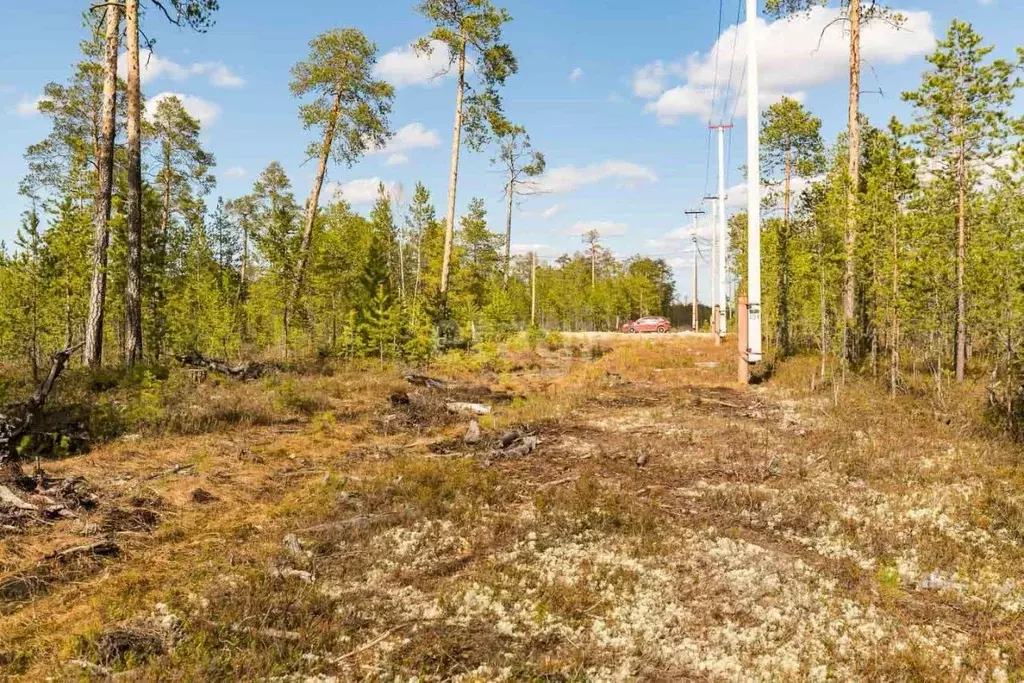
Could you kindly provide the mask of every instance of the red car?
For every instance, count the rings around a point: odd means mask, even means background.
[[[661,317],[643,317],[634,321],[628,322],[622,326],[622,331],[629,333],[639,333],[648,332],[667,333],[671,328],[671,323],[667,318]]]

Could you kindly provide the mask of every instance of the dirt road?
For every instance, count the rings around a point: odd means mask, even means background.
[[[894,405],[870,392],[836,410],[827,397],[774,385],[753,389],[732,386],[732,347],[685,334],[612,341],[612,348],[503,351],[498,367],[448,359],[430,371],[463,387],[412,387],[395,374],[340,373],[323,384],[332,404],[308,424],[111,445],[56,469],[81,473],[101,489],[104,502],[95,512],[4,537],[3,581],[29,577],[47,552],[107,535],[121,546],[119,557],[77,559],[46,583],[6,599],[0,623],[0,666],[26,679],[91,677],[128,669],[140,680],[510,680],[1008,680],[1022,667],[1021,474],[1018,456],[986,441],[966,438],[909,404]],[[495,410],[479,420],[480,442],[463,441],[469,420],[444,406],[475,397]],[[112,509],[154,511],[155,519],[136,512],[143,524],[110,523]]]

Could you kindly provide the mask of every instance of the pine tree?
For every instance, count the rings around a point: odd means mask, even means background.
[[[284,309],[287,298],[294,284],[295,272],[301,240],[299,221],[300,210],[291,191],[291,183],[279,162],[271,162],[256,180],[253,190],[253,202],[255,231],[253,238],[265,269],[265,277],[261,279],[258,305],[262,312],[264,323],[261,332],[266,336],[274,338],[272,320],[280,316],[283,352],[286,356],[289,352],[289,328]]]
[[[985,62],[993,47],[982,45],[982,37],[967,23],[954,19],[945,38],[927,59],[933,68],[925,74],[919,90],[904,93],[903,98],[915,106],[916,120],[911,129],[936,167],[935,185],[948,185],[956,199],[951,215],[955,216],[956,266],[956,312],[955,371],[957,382],[965,379],[967,348],[967,312],[966,269],[968,258],[968,224],[974,222],[972,201],[980,167],[990,163],[1001,154],[1007,138],[1013,130],[1014,121],[1008,116],[1007,108],[1013,101],[1015,90],[1020,84],[1015,70],[1020,66],[1001,59]]]
[[[120,37],[121,5],[110,2],[104,9],[105,19],[102,106],[100,120],[100,134],[97,146],[97,176],[93,212],[93,242],[88,316],[85,333],[84,356],[87,364],[92,367],[98,367],[102,361],[104,311],[106,295],[108,251],[110,231],[109,221],[111,217],[117,104],[117,59]]]
[[[365,310],[365,318],[363,326],[365,331],[366,348],[379,358],[382,362],[387,358],[394,358],[398,355],[401,331],[400,309],[394,304],[383,283],[379,283],[373,296]]]
[[[396,241],[395,227],[390,199],[384,184],[378,186],[378,198],[371,212],[370,223],[370,236],[369,247],[362,279],[363,287],[367,301],[373,299],[382,287],[384,292],[391,300],[396,292],[396,280],[392,271],[392,261],[391,256],[394,250]]]
[[[155,180],[161,195],[161,207],[153,268],[149,276],[154,284],[154,295],[151,302],[152,322],[154,330],[152,343],[153,357],[159,362],[162,353],[166,326],[164,307],[166,296],[167,281],[169,277],[167,258],[173,220],[176,214],[184,214],[196,210],[196,202],[206,195],[216,182],[210,170],[216,164],[213,155],[203,149],[199,139],[201,124],[186,111],[178,96],[171,95],[157,102],[153,119],[152,136],[158,147],[155,164],[158,169]]]
[[[392,86],[371,76],[376,59],[376,47],[356,28],[328,30],[311,41],[309,58],[295,65],[292,70],[291,92],[298,97],[314,94],[315,100],[300,106],[300,116],[305,128],[319,128],[322,134],[307,149],[308,157],[320,159],[306,210],[305,222],[292,286],[285,308],[285,327],[289,310],[294,306],[302,286],[309,258],[320,195],[330,159],[351,166],[368,149],[382,147],[391,134],[388,121],[394,90]]]
[[[790,287],[792,263],[790,259],[792,187],[793,176],[808,178],[821,171],[824,162],[823,142],[820,134],[821,120],[813,116],[799,103],[784,96],[779,102],[770,106],[762,115],[761,128],[762,171],[771,180],[782,174],[783,217],[781,222],[770,222],[768,226],[778,228],[769,238],[776,245],[774,269],[777,279],[777,331],[782,354],[790,354],[790,332],[789,315],[791,291]]]
[[[474,198],[470,203],[468,211],[461,221],[461,227],[458,237],[462,255],[460,262],[458,290],[468,296],[474,310],[478,310],[486,305],[490,282],[499,273],[501,236],[488,230],[484,204],[482,199]]]
[[[489,0],[423,0],[417,10],[435,25],[429,35],[417,43],[418,51],[429,53],[436,43],[444,44],[449,56],[449,68],[456,66],[456,96],[448,196],[440,284],[440,295],[443,307],[448,292],[455,227],[456,196],[461,135],[465,126],[471,133],[468,142],[471,149],[479,149],[486,139],[485,131],[488,125],[502,120],[500,99],[496,90],[519,68],[510,47],[502,42],[502,26],[512,19],[506,9],[497,7]],[[475,92],[467,81],[467,63],[475,57],[473,72],[483,88]]]
[[[491,162],[501,164],[507,175],[504,191],[507,204],[503,262],[502,269],[503,280],[507,283],[510,267],[512,216],[515,197],[537,193],[536,184],[529,180],[543,174],[546,167],[546,161],[543,154],[533,149],[525,128],[500,121],[495,127],[495,133],[498,139],[499,149],[498,157]]]

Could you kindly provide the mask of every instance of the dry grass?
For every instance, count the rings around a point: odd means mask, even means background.
[[[600,340],[610,353],[562,343],[446,357],[433,372],[520,396],[480,420],[485,436],[477,446],[461,443],[466,421],[443,411],[444,395],[419,388],[408,403],[391,403],[390,393],[409,389],[394,371],[337,372],[333,377],[278,378],[269,417],[289,416],[290,424],[236,426],[204,434],[117,441],[50,467],[55,474],[82,474],[99,490],[103,504],[49,527],[34,526],[0,540],[0,577],[38,577],[36,587],[16,600],[0,598],[0,664],[12,677],[74,679],[131,669],[135,680],[332,679],[529,680],[1015,680],[1024,675],[1024,583],[1021,579],[1024,472],[1019,449],[916,397],[890,399],[869,383],[849,383],[842,393],[810,392],[805,362],[782,365],[768,383],[749,389],[732,386],[732,346],[716,347],[701,337]],[[43,556],[106,534],[122,547],[118,557],[91,558],[46,574]],[[525,458],[504,459],[493,450],[497,436],[511,426],[540,437],[540,448]]]

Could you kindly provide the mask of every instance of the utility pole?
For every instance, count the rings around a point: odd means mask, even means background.
[[[746,0],[747,50],[747,189],[748,231],[747,328],[748,338],[746,358],[739,361],[752,364],[760,361],[762,356],[761,333],[761,293],[760,208],[759,116],[758,65],[755,30],[757,15],[757,0]]]
[[[715,228],[718,238],[718,244],[719,248],[717,253],[718,263],[717,273],[718,281],[717,291],[718,297],[715,301],[718,313],[716,317],[718,324],[717,333],[719,341],[725,338],[727,329],[727,310],[725,252],[725,247],[727,236],[725,201],[725,185],[724,130],[733,128],[732,124],[719,124],[710,128],[717,129],[718,153],[718,184],[717,201],[718,211],[716,216],[717,222]]]
[[[710,331],[714,335],[715,345],[720,345],[722,341],[719,331],[719,319],[721,312],[718,304],[720,283],[718,274],[719,262],[718,255],[722,247],[718,232],[717,209],[717,196],[707,195],[703,199],[710,202],[710,209],[709,224],[711,232],[711,292],[712,312],[710,326]]]
[[[702,210],[695,210],[693,211],[684,211],[685,215],[693,215],[693,285],[692,312],[692,330],[696,333],[699,329],[699,312],[698,289],[698,274],[697,270],[698,266],[698,244],[697,240],[698,220],[697,216],[706,213]]]
[[[536,326],[536,277],[537,257],[536,250],[532,254],[531,277],[531,326]]]

